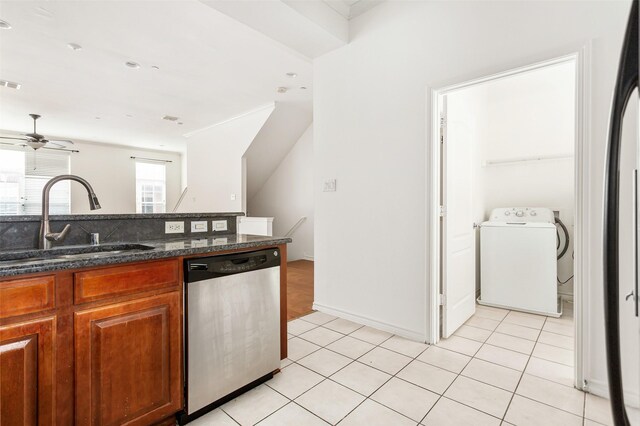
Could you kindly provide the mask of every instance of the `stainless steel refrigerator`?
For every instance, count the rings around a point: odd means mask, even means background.
[[[637,167],[631,177],[621,174],[622,133],[624,113],[632,96],[637,96],[639,55],[638,44],[640,35],[639,30],[638,0],[634,0],[632,4],[625,35],[618,71],[611,112],[607,156],[607,166],[605,178],[604,211],[604,299],[607,367],[609,382],[610,401],[615,426],[627,426],[631,424],[625,406],[623,387],[623,371],[621,360],[621,348],[620,329],[621,321],[620,296],[624,296],[623,303],[634,303],[634,312],[636,319],[639,314],[638,280],[639,276],[638,256],[639,238],[638,216],[640,204],[638,200],[638,172]],[[619,239],[620,231],[620,187],[621,179],[633,178],[635,196],[634,205],[635,277],[631,280],[627,279],[621,280]]]

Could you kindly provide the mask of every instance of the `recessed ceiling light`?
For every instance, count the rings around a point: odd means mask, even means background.
[[[308,88],[305,86],[301,86],[300,88],[301,90],[305,90]]]
[[[100,120],[102,118],[97,116],[95,118],[96,120]]]
[[[297,77],[297,74],[293,72],[287,72],[286,75],[287,76],[291,78],[293,78]]]
[[[288,88],[286,87],[278,87],[277,89],[277,93],[286,93],[288,90]]]
[[[125,66],[130,67],[128,68],[138,69],[140,68],[140,64],[132,61],[127,61],[126,63],[125,61]]]
[[[4,80],[0,80],[0,86],[3,87],[11,88],[16,89],[20,89],[21,85],[20,83],[13,82]]]
[[[10,29],[13,27],[9,23],[3,20],[0,20],[0,29]]]
[[[183,125],[183,122],[179,122],[176,124],[180,125]]]
[[[172,121],[174,122],[178,120],[178,117],[166,115],[162,117],[163,120]]]
[[[150,67],[155,70],[159,70],[161,68],[157,67],[159,66],[153,65]]]
[[[126,117],[132,118],[133,116],[134,115],[128,114],[126,114]]]
[[[82,46],[76,43],[68,43],[67,46],[68,47],[72,50],[77,51],[82,49]]]

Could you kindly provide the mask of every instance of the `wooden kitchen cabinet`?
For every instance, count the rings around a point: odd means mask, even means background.
[[[180,315],[181,293],[176,291],[136,300],[76,312],[74,322],[75,348],[76,408],[76,425],[149,425],[167,418],[182,408],[181,353],[181,326]]]
[[[31,425],[162,425],[175,424],[174,415],[183,408],[182,296],[183,292],[182,257],[125,264],[30,274],[13,277],[0,277],[0,426]],[[286,245],[281,245],[281,354],[283,358],[287,355],[286,323]]]
[[[5,426],[12,426],[51,425],[55,424],[55,317],[49,317],[0,327],[0,425]]]

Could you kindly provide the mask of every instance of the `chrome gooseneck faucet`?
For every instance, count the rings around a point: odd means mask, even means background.
[[[75,175],[60,175],[53,178],[46,183],[43,189],[42,196],[42,216],[39,237],[39,249],[50,249],[53,241],[63,241],[70,229],[70,224],[66,225],[61,232],[56,233],[50,232],[49,213],[49,203],[50,191],[53,185],[62,180],[70,180],[78,182],[84,186],[88,193],[90,208],[92,210],[100,209],[101,207],[97,197],[91,185],[84,179]]]

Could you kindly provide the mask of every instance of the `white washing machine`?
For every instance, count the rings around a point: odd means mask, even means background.
[[[561,316],[561,304],[558,299],[557,288],[557,242],[555,221],[553,212],[549,208],[516,207],[494,209],[491,213],[489,221],[482,223],[480,228],[481,284],[481,295],[477,302],[486,305],[557,317]]]

